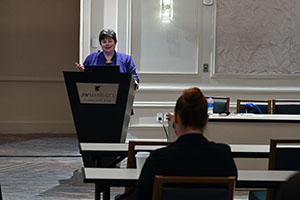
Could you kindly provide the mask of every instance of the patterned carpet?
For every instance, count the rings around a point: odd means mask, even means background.
[[[38,200],[42,199],[69,200],[73,200],[94,199],[94,184],[80,184],[80,181],[72,179],[73,172],[82,167],[82,160],[78,148],[77,138],[73,135],[64,135],[60,136],[48,134],[36,135],[37,134],[23,135],[1,135],[0,148],[0,180],[2,191],[3,200]]]

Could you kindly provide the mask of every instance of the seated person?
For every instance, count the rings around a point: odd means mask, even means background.
[[[298,172],[298,173],[290,177],[285,183],[281,185],[276,197],[276,200],[299,200],[300,198],[300,189],[299,191],[300,185],[300,172]]]
[[[156,150],[152,152],[146,161],[141,173],[139,180],[136,185],[133,196],[133,200],[151,200],[152,196],[153,184],[155,175],[176,176],[233,176],[237,177],[237,169],[229,146],[225,144],[220,144],[209,141],[204,137],[203,132],[208,121],[207,108],[207,102],[205,97],[201,91],[198,88],[186,89],[176,102],[174,114],[174,125],[175,131],[179,138],[167,147]]]

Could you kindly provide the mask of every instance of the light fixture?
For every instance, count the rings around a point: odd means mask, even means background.
[[[162,23],[170,23],[173,19],[173,0],[160,0],[160,18]]]

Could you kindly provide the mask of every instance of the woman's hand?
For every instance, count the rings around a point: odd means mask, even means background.
[[[83,66],[80,64],[76,62],[75,61],[76,69],[80,71],[84,71],[84,66]]]
[[[139,82],[138,84],[137,80],[135,80],[135,90],[139,89]]]

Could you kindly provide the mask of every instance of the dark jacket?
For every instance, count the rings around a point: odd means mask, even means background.
[[[136,185],[133,196],[133,200],[151,200],[152,196],[153,184],[155,175],[190,176],[237,176],[237,169],[229,146],[225,144],[219,144],[209,141],[201,134],[187,134],[180,137],[173,143],[167,147],[153,151],[150,156],[146,161],[141,173],[139,180]]]

